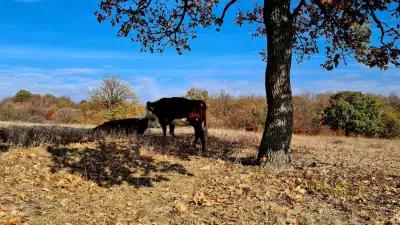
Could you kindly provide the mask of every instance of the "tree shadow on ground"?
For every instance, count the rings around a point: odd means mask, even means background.
[[[95,148],[80,148],[52,146],[48,147],[48,151],[52,156],[53,164],[51,170],[54,173],[61,171],[66,171],[70,173],[80,175],[85,179],[93,181],[102,187],[109,187],[125,183],[138,187],[151,187],[156,182],[168,181],[167,173],[175,173],[187,176],[194,176],[185,167],[180,164],[163,161],[155,161],[152,157],[140,155],[140,148],[147,149],[159,154],[167,155],[177,157],[182,160],[190,160],[191,155],[206,158],[220,159],[228,162],[239,163],[243,165],[256,165],[254,150],[257,146],[255,142],[243,139],[238,139],[230,140],[210,135],[207,138],[207,150],[203,153],[200,147],[193,145],[194,134],[180,134],[174,137],[170,136],[164,137],[159,134],[149,134],[141,136],[129,136],[124,138],[129,140],[129,145],[124,145],[114,142],[108,142],[101,138]],[[252,153],[241,154],[244,149],[253,149]]]
[[[116,143],[108,143],[100,142],[96,148],[82,148],[84,149],[65,147],[48,147],[48,152],[52,154],[52,159],[54,163],[51,169],[53,173],[63,170],[73,174],[78,174],[88,180],[92,180],[102,187],[109,187],[115,185],[119,185],[125,182],[136,187],[152,187],[154,182],[168,181],[169,179],[163,174],[168,173],[176,173],[188,176],[194,176],[179,164],[172,164],[168,162],[155,162],[152,158],[140,156],[139,148],[142,146],[138,145],[130,146],[126,148],[118,146]]]
[[[212,158],[247,165],[256,165],[256,162],[254,152],[243,154],[239,154],[245,149],[256,149],[258,144],[251,141],[238,139],[232,140],[228,140],[211,135],[207,136],[207,146],[206,151],[202,152],[200,147],[193,145],[194,135],[188,134],[180,134],[176,136],[170,136],[164,137],[159,134],[152,134],[136,138],[140,145],[150,146],[152,150],[162,154],[176,156],[184,160],[190,160],[190,156],[197,156],[207,158]]]

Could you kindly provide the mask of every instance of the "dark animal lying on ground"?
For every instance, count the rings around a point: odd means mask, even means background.
[[[93,132],[101,132],[107,134],[125,134],[125,135],[137,133],[138,134],[144,134],[148,127],[149,118],[130,118],[128,119],[116,120],[112,120],[104,123],[98,126],[93,129]]]
[[[174,136],[174,131],[175,125],[171,122],[176,119],[186,118],[189,124],[194,127],[195,133],[195,138],[194,143],[196,143],[199,138],[201,141],[203,152],[205,149],[205,144],[206,146],[204,130],[202,125],[204,121],[204,126],[206,126],[206,103],[201,100],[190,100],[185,98],[177,97],[173,97],[171,98],[163,98],[155,102],[147,102],[146,108],[148,112],[148,117],[157,117],[163,131],[163,135],[166,136],[166,128],[169,124],[169,131],[170,135]]]

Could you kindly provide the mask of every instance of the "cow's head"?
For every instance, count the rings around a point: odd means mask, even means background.
[[[148,101],[146,104],[146,117],[150,119],[151,120],[155,118],[154,107],[154,103]]]
[[[143,118],[142,118],[138,120],[137,129],[138,134],[144,134],[148,127],[149,120],[150,119],[145,117]]]

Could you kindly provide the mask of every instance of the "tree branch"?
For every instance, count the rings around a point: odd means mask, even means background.
[[[372,9],[368,8],[370,7],[370,5],[367,0],[368,9],[368,13],[369,12],[372,18],[377,25],[381,32],[380,41],[384,46],[386,46],[388,45],[384,42],[385,30],[382,23],[377,17],[375,13]]]
[[[301,9],[305,3],[305,0],[300,0],[299,4],[297,6],[294,10],[291,15],[292,18],[295,18],[299,13]]]
[[[228,11],[228,9],[238,0],[230,0],[226,6],[224,7],[221,17],[219,17],[216,21],[217,25],[222,25],[223,21],[227,11]]]
[[[178,32],[179,29],[183,22],[187,12],[188,8],[188,4],[187,0],[184,0],[183,11],[181,15],[181,19],[180,20],[176,26],[173,32],[174,33]]]

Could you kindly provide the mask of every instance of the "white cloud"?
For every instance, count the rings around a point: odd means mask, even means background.
[[[24,67],[0,67],[0,98],[8,97],[14,95],[19,89],[27,89],[35,93],[45,94],[46,93],[50,93],[61,96],[62,95],[68,96],[77,101],[86,97],[89,90],[97,85],[99,81],[96,77],[90,76],[88,68],[73,68],[69,69],[65,68],[59,69],[43,69]]]
[[[384,94],[389,94],[390,92],[394,92],[400,95],[400,80],[384,80],[386,79],[378,80],[354,80],[350,81],[345,79],[332,79],[328,80],[320,80],[314,81],[309,84],[309,90],[306,89],[302,92],[314,92],[339,91],[343,91],[347,90],[354,91],[358,91],[375,93]]]
[[[235,96],[246,95],[256,94],[257,95],[265,95],[264,83],[262,79],[258,80],[226,80],[204,79],[201,80],[193,80],[189,82],[188,88],[193,87],[202,88],[208,90],[210,94],[215,94],[223,90]]]
[[[158,79],[151,77],[145,76],[141,76],[130,80],[129,82],[133,88],[138,94],[140,98],[141,102],[151,101],[156,100],[163,97],[180,96],[184,95],[187,89],[186,85],[172,85],[169,81],[167,85]]]
[[[264,74],[262,68],[255,68],[229,67],[225,69],[214,66],[201,68],[195,65],[188,65],[182,66],[177,63],[166,67],[157,66],[153,69],[146,67],[141,69],[121,68],[107,66],[99,67],[71,67],[49,68],[0,66],[0,99],[6,97],[14,95],[19,89],[27,89],[35,93],[49,93],[69,96],[76,101],[87,98],[88,91],[97,86],[107,74],[119,74],[120,78],[129,83],[138,94],[142,103],[169,96],[182,96],[191,87],[205,88],[212,94],[218,93],[221,89],[236,96],[254,94],[265,95]],[[351,90],[387,94],[393,91],[400,94],[400,78],[398,70],[391,70],[383,72],[368,69],[361,69],[355,73],[351,68],[346,74],[345,70],[337,72],[332,72],[320,75],[314,70],[309,71],[294,68],[292,79],[293,94],[308,92],[317,93],[328,91]]]

